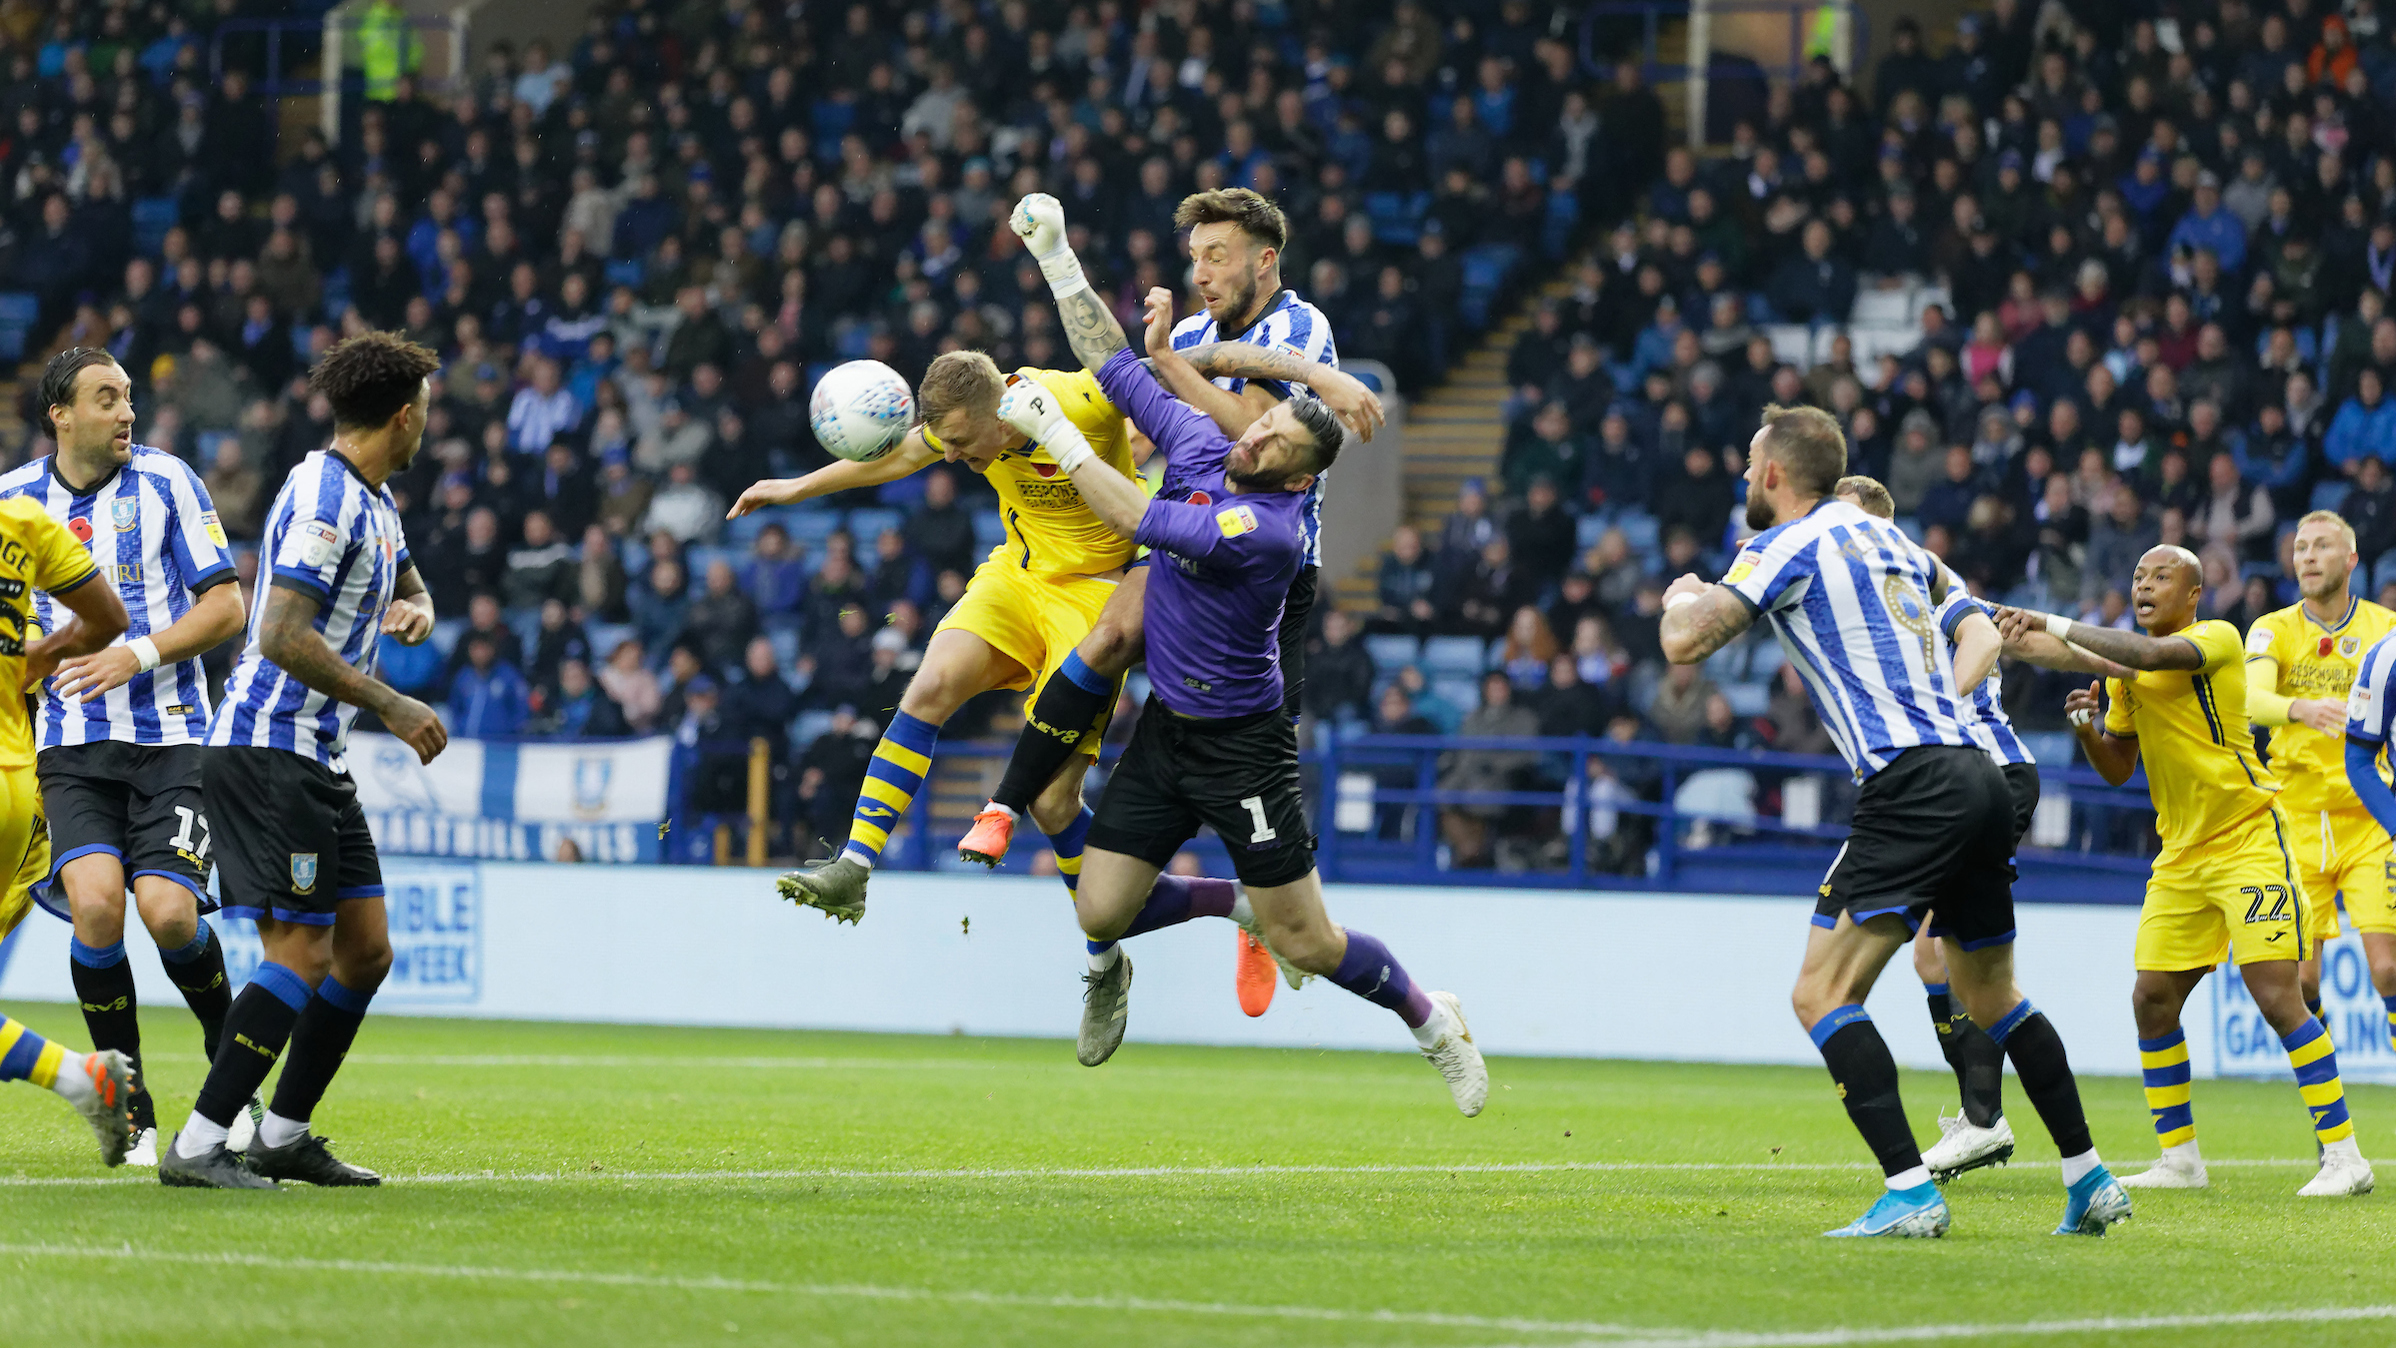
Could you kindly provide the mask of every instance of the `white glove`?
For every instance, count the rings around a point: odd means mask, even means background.
[[[1046,193],[1033,193],[1021,199],[1009,218],[1010,227],[1025,240],[1027,249],[1039,264],[1056,298],[1063,299],[1088,288],[1080,263],[1067,244],[1062,204]]]
[[[1035,380],[1021,379],[1009,383],[997,407],[997,417],[1038,445],[1048,449],[1060,467],[1069,474],[1096,455],[1083,433],[1067,418],[1055,395]]]

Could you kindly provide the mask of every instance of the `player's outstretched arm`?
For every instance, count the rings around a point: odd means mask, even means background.
[[[307,687],[344,703],[373,711],[397,737],[408,743],[428,765],[446,745],[446,732],[433,709],[348,664],[313,625],[323,605],[314,595],[278,583],[268,588],[259,636],[260,652]]]
[[[1327,364],[1309,360],[1283,347],[1263,347],[1237,342],[1220,342],[1198,345],[1178,354],[1202,380],[1225,377],[1304,384],[1360,439],[1368,442],[1387,418],[1379,397],[1358,378]],[[1226,433],[1236,436],[1245,426],[1235,430],[1225,426]],[[1152,333],[1149,340],[1152,353],[1157,339]],[[1180,395],[1179,385],[1169,385]]]
[[[2060,640],[2047,633],[2042,626],[2025,630],[2018,638],[2005,638],[2003,652],[2008,657],[2058,672],[2091,674],[2109,678],[2130,678],[2136,671],[2095,655],[2074,643]]]
[[[1208,417],[1226,437],[1235,439],[1279,399],[1262,383],[1253,383],[1236,393],[1211,384],[1209,375],[1173,349],[1170,336],[1174,307],[1172,292],[1164,287],[1153,287],[1146,297],[1146,325],[1145,344],[1152,373],[1167,391]]]
[[[51,688],[61,699],[76,698],[85,702],[101,697],[145,671],[200,656],[243,628],[246,612],[238,581],[228,580],[204,591],[182,617],[156,633],[60,662]]]
[[[2158,637],[2069,620],[2057,615],[2007,607],[2000,610],[1999,626],[2008,641],[2015,641],[2035,629],[2135,671],[2194,671],[2204,667],[2205,655],[2193,640],[2177,635]]]
[[[2076,738],[2089,762],[2108,783],[2118,786],[2126,782],[2135,770],[2138,753],[2137,738],[2115,736],[2104,728],[2100,684],[2093,682],[2087,689],[2074,689],[2066,698],[2065,708]]]
[[[925,439],[922,427],[916,427],[898,447],[878,460],[859,462],[840,460],[799,477],[764,479],[747,488],[728,510],[726,519],[736,519],[766,507],[793,504],[855,488],[877,486],[903,478],[942,457]]]
[[[2345,741],[2344,762],[2347,779],[2358,798],[2370,812],[2383,830],[2396,836],[2396,794],[2379,776],[2377,759],[2382,745],[2350,734]]]
[[[1067,244],[1061,203],[1046,193],[1034,193],[1021,199],[1009,218],[1010,226],[1023,240],[1049,282],[1069,344],[1084,368],[1095,374],[1115,352],[1128,348],[1129,342],[1112,312],[1090,288],[1077,257]]]
[[[1046,448],[1070,477],[1090,509],[1110,530],[1127,539],[1133,537],[1152,500],[1136,483],[1102,460],[1088,442],[1086,435],[1066,416],[1056,397],[1037,381],[1019,381],[1008,386],[998,406],[998,418]]]
[[[1704,660],[1750,627],[1756,613],[1744,599],[1725,586],[1708,583],[1693,575],[1684,575],[1667,590],[1660,626],[1661,647],[1668,660],[1676,664],[1695,664]]]

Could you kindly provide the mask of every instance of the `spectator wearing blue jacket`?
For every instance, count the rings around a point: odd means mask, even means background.
[[[2339,471],[2351,477],[2362,458],[2376,458],[2386,463],[2396,463],[2396,405],[2387,400],[2378,370],[2366,365],[2357,375],[2357,392],[2338,408],[2324,439],[2324,457]]]
[[[2307,442],[2289,427],[2285,407],[2279,402],[2265,402],[2257,411],[2254,424],[2248,433],[2230,442],[2241,476],[2270,491],[2276,510],[2287,519],[2303,513],[2305,490],[2311,467],[2311,456]]]
[[[498,659],[496,645],[488,636],[480,632],[469,634],[467,662],[458,672],[451,687],[447,717],[451,734],[469,738],[512,737],[521,732],[529,716],[530,690],[517,668]]]
[[[2182,248],[2212,251],[2225,274],[2235,275],[2242,272],[2247,250],[2245,222],[2222,206],[2219,179],[2211,170],[2199,173],[2192,208],[2173,229],[2167,241],[2167,254],[2175,254]]]

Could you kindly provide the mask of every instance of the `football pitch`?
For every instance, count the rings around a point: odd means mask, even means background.
[[[2195,1106],[2214,1188],[2137,1196],[2137,1217],[2103,1240],[2050,1238],[2062,1201],[2053,1151],[2016,1090],[2017,1164],[1953,1184],[1954,1233],[1940,1242],[1822,1240],[1872,1201],[1880,1182],[1820,1070],[1495,1057],[1487,1112],[1460,1118],[1432,1068],[1413,1055],[1128,1045],[1103,1069],[1077,1067],[1069,1042],[373,1018],[316,1122],[343,1154],[390,1177],[381,1189],[242,1194],[162,1190],[151,1171],[102,1171],[83,1123],[24,1084],[0,1088],[0,1343],[381,1345],[823,1344],[1676,1345],[1868,1344],[2383,1345],[2396,1338],[2392,1195],[2297,1201],[2314,1150],[2291,1086],[2200,1081]],[[202,1075],[195,1031],[179,1009],[144,1018],[162,1122],[179,1122]],[[2083,1081],[2102,1151],[2131,1171],[2154,1151],[2136,1081]],[[2396,1089],[2348,1088],[2365,1153],[2396,1164]],[[1919,1131],[1954,1097],[1951,1077],[1908,1073],[1904,1092]],[[72,1006],[12,1003],[7,1010],[74,1043],[83,1031]]]

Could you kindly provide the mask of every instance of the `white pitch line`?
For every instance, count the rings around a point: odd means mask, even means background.
[[[696,1067],[798,1070],[1036,1070],[1050,1065],[1035,1063],[999,1063],[971,1060],[826,1057],[782,1057],[627,1055],[465,1055],[352,1053],[344,1059],[345,1064],[469,1068],[557,1068],[574,1069]],[[207,1061],[201,1054],[144,1054],[145,1061],[195,1064]]]
[[[1603,1348],[1836,1348],[1840,1346],[1988,1338],[2106,1334],[2222,1327],[2341,1323],[2396,1319],[2396,1304],[2170,1316],[2116,1317],[1982,1324],[1959,1324],[1755,1333],[1724,1331],[1648,1331],[1649,1337],[1603,1339]]]
[[[1873,1169],[1872,1163],[1714,1163],[1560,1162],[1538,1163],[1197,1166],[917,1168],[905,1169],[815,1168],[648,1171],[573,1170],[564,1171],[391,1174],[384,1177],[392,1185],[596,1183],[727,1183],[769,1181],[1035,1181],[1242,1178],[1309,1176],[1400,1177],[1404,1176],[1665,1173],[1865,1172]],[[0,1188],[84,1187],[155,1182],[145,1175],[43,1176],[0,1176]],[[2318,1165],[2316,1158],[2207,1159],[2207,1166],[2230,1168],[2293,1168]],[[2057,1162],[2023,1162],[2014,1169],[2054,1169]]]
[[[1493,1330],[1536,1333],[1621,1336],[1651,1331],[1624,1325],[1378,1309],[1369,1310],[1124,1298],[1056,1296],[850,1284],[786,1283],[672,1275],[316,1259],[218,1252],[138,1250],[130,1246],[112,1246],[0,1243],[0,1256],[79,1259],[120,1259],[151,1266],[160,1263],[423,1278],[640,1288],[718,1293],[731,1292],[1038,1309],[1109,1311]]]

